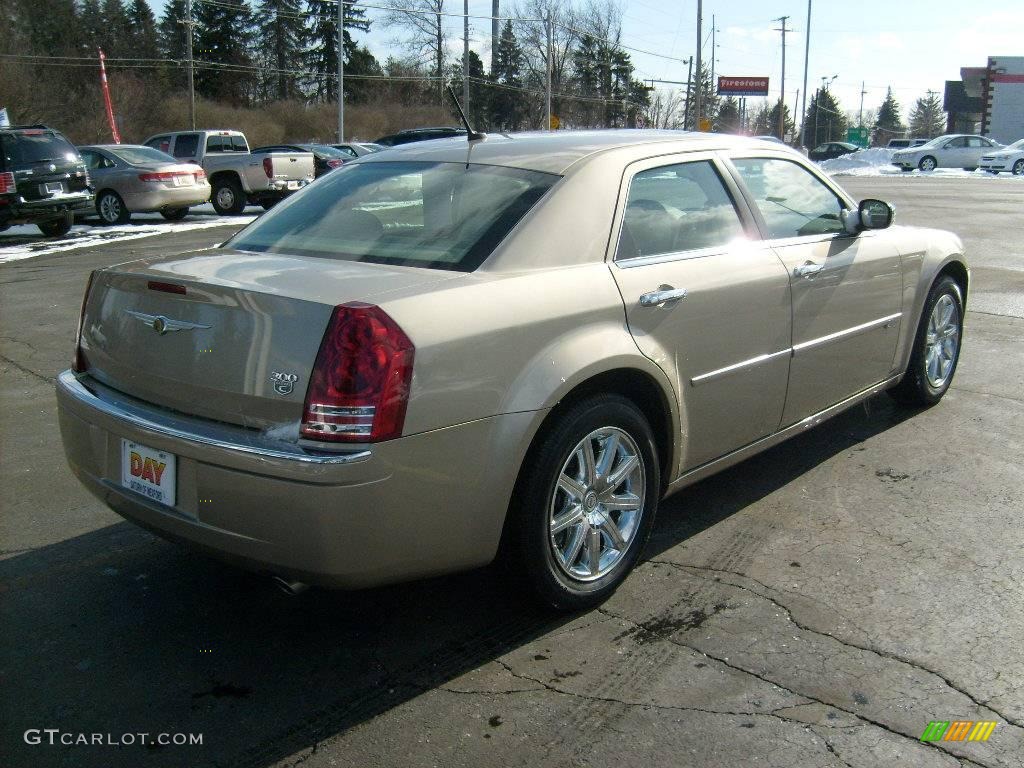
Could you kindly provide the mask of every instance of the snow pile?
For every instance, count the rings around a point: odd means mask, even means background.
[[[871,148],[857,151],[849,154],[823,161],[819,166],[830,175],[875,175],[893,173],[900,173],[899,169],[891,164],[894,150],[882,148]]]

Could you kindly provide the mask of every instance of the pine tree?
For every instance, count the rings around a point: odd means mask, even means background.
[[[933,91],[928,91],[926,96],[918,99],[910,114],[910,130],[913,137],[933,138],[944,133],[946,125],[943,109],[937,93]]]
[[[122,56],[133,56],[131,36],[131,27],[127,11],[121,0],[102,0],[101,7],[101,15],[103,26],[100,36],[99,43],[107,57]]]
[[[490,130],[517,131],[526,124],[528,107],[527,93],[516,89],[523,88],[523,71],[525,64],[524,53],[516,38],[511,20],[506,20],[493,55],[493,66],[491,76],[493,84],[489,98],[490,112],[488,123]]]
[[[878,112],[877,118],[873,126],[872,144],[885,146],[890,139],[902,137],[906,131],[906,127],[902,122],[900,114],[901,109],[893,94],[891,87],[887,90],[887,95]]]
[[[723,99],[718,107],[713,125],[713,131],[721,133],[729,133],[738,134],[741,128],[739,106],[737,99],[731,95]]]
[[[312,22],[306,31],[304,40],[306,48],[304,55],[306,69],[317,74],[306,80],[307,95],[315,101],[324,102],[334,101],[337,97],[337,5],[319,0],[306,0],[308,13],[312,15]],[[344,42],[346,75],[377,74],[381,72],[380,65],[368,50],[357,46],[348,30],[369,31],[371,22],[365,18],[365,10],[346,4],[344,8]],[[359,99],[364,96],[368,85],[365,81],[347,79],[345,83],[346,101],[350,98]]]
[[[769,135],[778,136],[779,118],[779,111],[780,103],[776,102],[770,109],[767,103],[763,104],[753,120],[753,132],[757,135]],[[783,113],[783,134],[790,134],[796,129],[787,106],[782,105]]]
[[[157,33],[155,17],[147,1],[143,0],[132,0],[127,10],[129,25],[131,31],[132,51],[132,56],[136,58],[158,58],[160,54],[157,39]]]
[[[813,148],[825,142],[834,141],[845,141],[847,133],[847,118],[841,109],[838,101],[827,88],[821,88],[811,98],[805,118],[805,136],[808,147]]]
[[[261,0],[256,16],[260,20],[257,27],[257,53],[261,66],[266,68],[262,81],[264,94],[271,99],[284,100],[295,97],[298,92],[298,77],[286,70],[296,70],[300,59],[302,41],[306,31],[299,9],[299,0]]]
[[[105,41],[104,23],[103,14],[101,9],[100,0],[82,0],[81,7],[78,13],[78,24],[80,31],[82,49],[82,55],[93,56],[97,55],[97,48],[101,47]]]
[[[470,98],[469,105],[462,104],[473,127],[479,129],[484,123],[489,113],[488,94],[484,65],[478,54],[470,49],[468,61],[469,65],[468,70],[470,81]],[[461,56],[449,66],[448,79],[451,86],[461,101],[463,92],[463,61]]]
[[[187,84],[187,77],[185,61],[187,54],[187,30],[184,23],[186,19],[186,0],[170,0],[166,6],[158,26],[158,39],[160,56],[174,61],[168,64],[166,72],[167,82],[174,88],[185,88]]]
[[[252,68],[253,63],[250,53],[253,34],[252,14],[246,0],[218,0],[218,4],[200,3],[196,15],[197,27],[194,36],[194,58],[202,63],[197,66],[195,75],[197,93],[210,98],[225,100],[237,105],[249,103],[253,98],[256,79]]]

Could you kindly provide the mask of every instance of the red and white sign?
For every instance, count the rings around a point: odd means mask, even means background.
[[[769,91],[769,77],[733,77],[719,76],[718,81],[718,94],[722,95],[745,96],[767,96]]]

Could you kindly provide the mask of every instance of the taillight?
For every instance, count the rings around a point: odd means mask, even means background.
[[[5,194],[14,193],[16,190],[16,185],[13,172],[5,172],[0,174],[0,194]]]
[[[341,166],[344,164],[344,160],[340,159],[329,159],[326,164],[331,168],[336,168]]]
[[[273,178],[273,167],[272,158],[268,157],[263,157],[262,163],[265,174],[268,178]]]
[[[151,172],[139,174],[138,178],[144,182],[153,182],[172,181],[177,177],[184,177],[193,176],[192,172],[184,171],[178,171],[174,172]]]
[[[374,442],[400,437],[403,428],[413,368],[414,345],[397,324],[378,306],[353,301],[335,308],[320,346],[306,395],[301,435],[310,439],[340,442]]]
[[[198,169],[194,174],[195,182],[200,183],[206,180],[206,172],[202,169]]]
[[[91,272],[87,281],[80,314],[76,335],[76,342],[74,355],[72,365],[72,370],[77,373],[83,373],[87,371],[88,367],[88,361],[81,347],[81,341],[86,307],[96,272]]]

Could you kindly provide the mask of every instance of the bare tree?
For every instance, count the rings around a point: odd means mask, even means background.
[[[559,94],[565,91],[570,80],[572,52],[577,36],[573,30],[577,22],[576,14],[571,4],[565,0],[524,0],[517,8],[515,15],[520,20],[516,25],[516,35],[523,48],[527,88],[543,91],[546,87],[547,45],[545,26],[539,19],[549,18],[552,25],[551,81],[553,94]],[[543,124],[543,99],[534,100],[534,124]],[[562,113],[561,99],[556,95],[552,101],[552,114],[557,115]]]
[[[444,0],[383,0],[383,5],[388,8],[382,20],[383,27],[403,29],[410,35],[399,43],[412,53],[420,55],[424,60],[429,58],[434,60],[434,74],[438,79],[439,103],[444,104],[445,42],[447,35],[444,23]]]
[[[646,119],[647,127],[663,129],[678,129],[684,127],[684,99],[682,94],[679,90],[673,89],[668,91],[656,91],[646,111]]]

